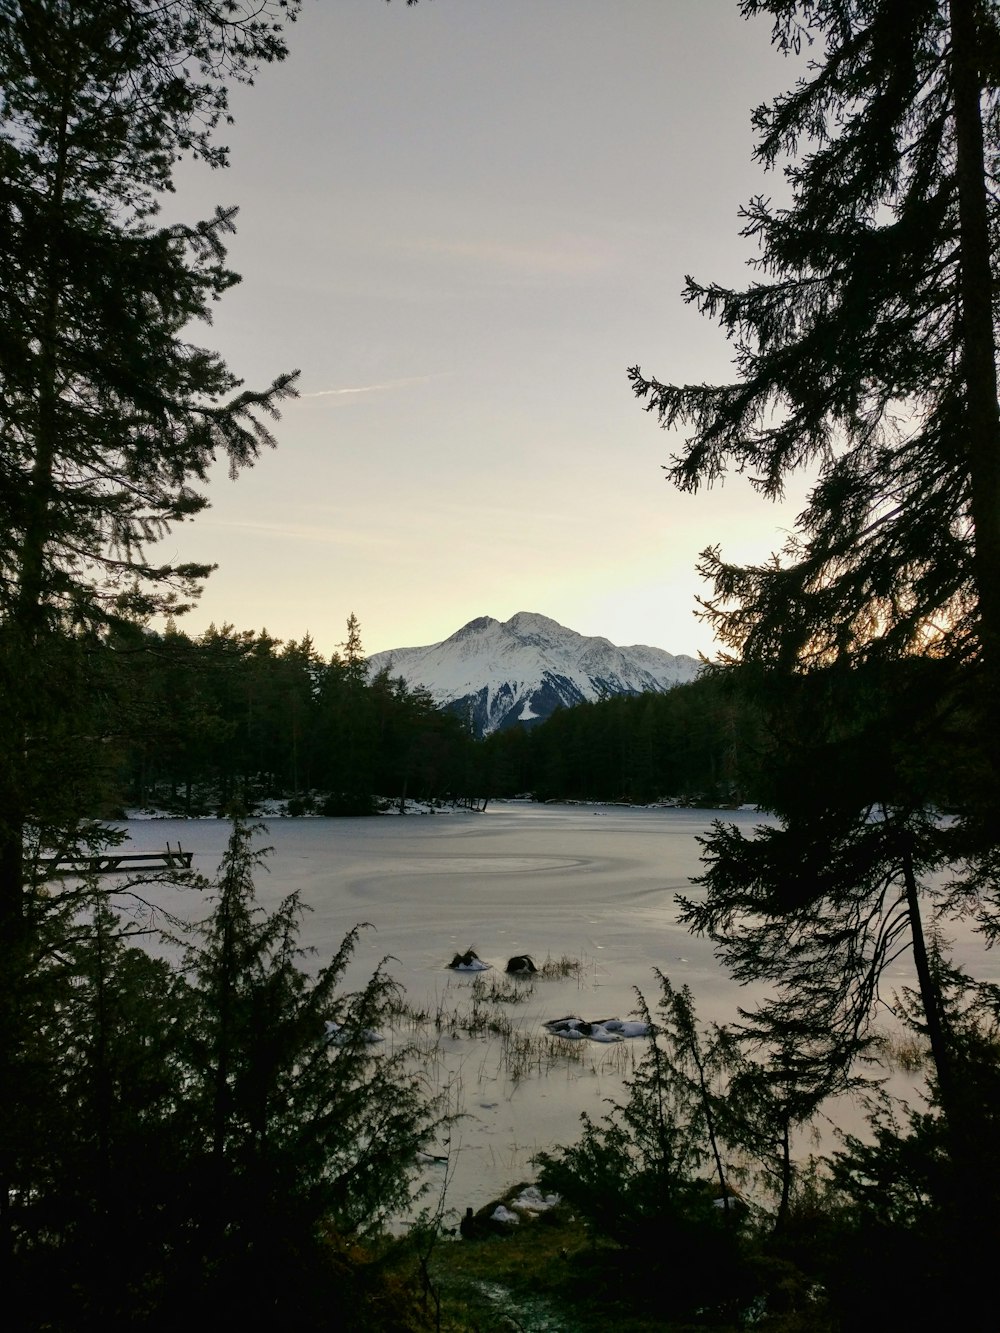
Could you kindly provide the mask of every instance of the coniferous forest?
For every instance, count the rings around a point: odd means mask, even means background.
[[[139,806],[192,815],[254,809],[264,800],[281,799],[290,814],[374,814],[382,804],[409,800],[475,803],[527,793],[538,799],[582,799],[646,804],[665,799],[708,806],[754,800],[754,768],[767,748],[755,707],[712,676],[661,694],[624,696],[560,711],[544,723],[473,739],[457,714],[438,708],[428,694],[385,672],[368,678],[359,622],[351,616],[344,645],[326,661],[307,638],[283,645],[265,634],[222,626],[192,638],[172,625],[165,633],[123,626],[81,649],[89,678],[101,684],[81,700],[90,717],[76,719],[81,733],[102,738],[100,779],[86,813],[93,815]]]
[[[733,342],[732,384],[670,384],[631,368],[632,390],[658,423],[687,431],[667,477],[688,492],[745,472],[767,500],[803,465],[815,480],[784,551],[764,565],[733,565],[715,544],[702,554],[706,613],[727,655],[701,679],[663,695],[613,698],[476,742],[421,691],[367,672],[358,620],[334,657],[226,624],[193,638],[178,627],[209,568],[154,560],[155,540],[205,507],[208,468],[223,458],[234,477],[268,447],[296,371],[254,387],[189,335],[238,279],[225,262],[233,211],[162,227],[156,203],[186,156],[222,167],[230,89],[284,56],[298,0],[25,0],[0,4],[0,508],[0,1288],[12,1328],[173,1330],[197,1318],[306,1330],[524,1327],[540,1290],[566,1328],[985,1329],[994,1326],[992,1268],[1000,1233],[1000,990],[954,964],[947,933],[959,921],[992,943],[1000,932],[1000,410],[996,393],[1000,11],[993,0],[740,0],[743,15],[769,19],[777,52],[812,57],[791,90],[754,112],[758,161],[785,170],[787,202],[748,201],[742,228],[759,245],[754,281],[738,290],[690,278],[684,295]],[[691,994],[660,974],[643,1050],[604,1118],[538,1156],[540,1182],[565,1200],[532,1247],[471,1217],[451,1245],[438,1214],[395,1240],[382,1225],[410,1199],[416,1154],[449,1118],[402,1043],[385,1055],[367,1037],[399,1015],[403,999],[382,965],[357,989],[345,985],[360,923],[321,969],[303,956],[295,896],[268,915],[255,904],[256,841],[242,813],[281,795],[295,814],[370,815],[382,800],[483,800],[526,792],[541,798],[759,804],[772,818],[751,834],[720,817],[703,838],[703,874],[678,911],[734,977],[763,996],[728,1028],[699,1022]],[[119,836],[105,821],[130,804],[233,816],[232,834],[199,927],[119,913],[96,875],[52,880],[46,856],[94,856]],[[807,1164],[792,1149],[832,1095],[858,1089],[880,1058],[872,1023],[898,957],[913,964],[900,1015],[927,1094],[922,1110],[904,1110],[870,1090],[868,1133]],[[482,1296],[499,1283],[514,1303],[506,1312]]]

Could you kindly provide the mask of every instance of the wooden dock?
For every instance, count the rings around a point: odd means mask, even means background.
[[[145,853],[113,850],[97,854],[61,855],[40,858],[39,864],[49,876],[124,873],[131,871],[191,870],[193,853],[183,851],[179,843],[174,850],[168,843],[165,850]]]

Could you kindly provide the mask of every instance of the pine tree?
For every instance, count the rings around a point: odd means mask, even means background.
[[[158,226],[155,211],[179,157],[190,154],[222,166],[227,155],[213,134],[227,113],[228,85],[285,54],[280,18],[294,18],[299,0],[262,0],[250,7],[197,0],[4,0],[0,5],[0,233],[5,241],[0,293],[0,995],[0,1121],[10,1119],[25,1092],[23,997],[35,985],[39,940],[53,901],[36,892],[37,867],[25,849],[93,844],[101,831],[82,822],[91,794],[88,767],[101,752],[104,734],[90,725],[101,716],[88,696],[97,676],[87,659],[110,625],[189,598],[207,568],[154,562],[149,544],[206,503],[196,489],[216,456],[226,457],[234,474],[272,442],[267,423],[293,388],[294,375],[283,375],[261,391],[245,389],[219,356],[192,341],[191,325],[208,319],[213,305],[237,279],[225,266],[224,238],[234,225],[232,208],[194,225]],[[17,1161],[5,1144],[0,1159],[1,1223],[8,1238]],[[10,1259],[10,1247],[0,1239],[0,1263]]]
[[[226,113],[228,83],[248,79],[259,64],[285,55],[279,17],[295,18],[296,0],[266,0],[250,9],[186,0],[25,0],[0,6],[0,224],[5,240],[5,262],[0,279],[0,440],[5,510],[0,539],[0,676],[5,704],[0,772],[0,915],[11,924],[20,917],[22,827],[32,814],[24,758],[26,738],[44,744],[48,716],[60,702],[52,640],[94,632],[119,617],[140,615],[192,596],[208,567],[154,562],[146,549],[174,523],[196,514],[207,501],[196,489],[216,456],[225,455],[234,474],[274,442],[266,423],[293,388],[294,375],[283,375],[262,391],[244,389],[219,356],[191,341],[191,324],[209,320],[212,306],[238,278],[225,267],[224,239],[233,228],[233,208],[195,225],[156,225],[157,196],[170,188],[174,162],[186,152],[222,166],[226,152],[212,137]]]
[[[716,547],[703,554],[702,570],[715,586],[705,610],[723,641],[801,724],[776,758],[784,779],[768,803],[785,825],[750,842],[720,829],[708,842],[708,902],[689,909],[689,920],[716,935],[740,973],[776,975],[797,976],[788,930],[812,949],[823,921],[840,940],[841,982],[822,1001],[835,1006],[855,1039],[862,1036],[881,969],[909,930],[931,1020],[936,1003],[920,955],[919,877],[960,855],[986,915],[994,890],[995,799],[1000,787],[1000,613],[1000,495],[994,475],[1000,465],[991,293],[996,282],[988,243],[999,220],[983,163],[994,159],[1000,27],[995,7],[964,0],[799,5],[745,0],[745,14],[771,13],[776,41],[784,51],[821,39],[824,52],[791,92],[755,112],[762,163],[802,150],[785,171],[793,199],[785,209],[756,198],[745,211],[745,234],[759,240],[761,280],[742,292],[688,282],[686,297],[723,324],[736,345],[737,384],[669,387],[631,372],[635,389],[666,427],[690,421],[695,431],[669,469],[673,482],[687,490],[718,480],[728,468],[748,471],[763,494],[778,497],[789,472],[811,464],[818,476],[785,555],[760,568],[726,565]],[[961,833],[944,834],[921,812],[938,793],[919,771],[922,750],[947,770],[956,731],[963,762],[975,755],[976,784],[951,769]],[[736,937],[740,909],[762,920],[764,935]],[[940,663],[933,675],[904,668],[916,655]],[[889,884],[884,917],[873,910]]]
[[[401,994],[382,965],[353,992],[343,985],[361,927],[350,930],[331,959],[314,967],[298,940],[303,907],[294,895],[269,914],[256,904],[254,878],[265,854],[254,847],[255,829],[237,824],[214,882],[201,884],[212,901],[207,921],[178,935],[149,928],[148,915],[115,914],[100,884],[83,884],[38,935],[38,959],[24,980],[16,1041],[4,1043],[16,1062],[3,1072],[17,1093],[0,1124],[7,1190],[4,1294],[27,1328],[177,1327],[192,1302],[230,1319],[265,1308],[290,1327],[327,1327],[331,1300],[342,1306],[344,1327],[352,1327],[354,1270],[343,1253],[412,1200],[415,1153],[440,1123],[439,1107],[425,1096],[417,1059],[405,1044],[385,1045]],[[153,957],[129,936],[152,934],[166,957]]]
[[[632,369],[633,388],[666,428],[688,423],[693,431],[669,466],[670,480],[687,491],[742,470],[765,497],[778,498],[790,473],[811,467],[816,479],[784,553],[759,567],[727,564],[717,546],[704,551],[700,569],[714,587],[703,608],[745,681],[767,700],[775,738],[766,804],[780,821],[748,838],[719,824],[705,841],[705,898],[686,903],[688,924],[712,935],[738,978],[769,980],[777,993],[747,1018],[747,1031],[786,1058],[799,1087],[820,1094],[850,1078],[852,1061],[865,1047],[885,968],[906,948],[912,955],[956,1170],[956,1204],[973,1193],[976,1119],[962,1091],[961,1055],[936,980],[942,967],[921,920],[936,872],[950,865],[955,878],[934,904],[941,911],[973,911],[987,933],[997,932],[997,800],[1000,795],[1000,456],[994,315],[1000,208],[991,185],[999,150],[1000,20],[995,4],[969,0],[743,0],[744,15],[770,14],[775,44],[785,53],[822,46],[795,88],[755,111],[759,161],[771,168],[786,154],[787,207],[758,196],[744,211],[744,234],[759,242],[758,280],[742,291],[688,281],[684,297],[720,323],[734,343],[738,380],[726,385],[665,385]],[[960,1223],[967,1238],[985,1234],[995,1183],[976,1190],[980,1203]],[[953,810],[951,828],[934,816],[931,803]]]
[[[725,386],[667,386],[631,370],[634,389],[666,427],[692,422],[695,431],[668,469],[672,482],[689,491],[718,480],[728,469],[747,472],[762,495],[777,498],[789,473],[812,464],[819,474],[784,560],[749,569],[727,565],[715,547],[703,555],[703,570],[716,587],[707,612],[722,641],[747,659],[802,668],[836,659],[928,650],[975,658],[997,673],[1000,501],[990,468],[1000,469],[991,293],[995,284],[990,247],[977,244],[978,217],[995,236],[997,219],[982,161],[992,159],[1000,35],[995,7],[968,0],[845,0],[810,5],[744,0],[744,14],[772,13],[781,49],[824,38],[825,52],[793,91],[756,111],[757,158],[770,168],[783,153],[807,150],[785,170],[793,201],[783,209],[758,196],[744,211],[744,234],[759,242],[761,280],[741,292],[688,280],[684,298],[721,323],[735,344],[739,381]],[[985,302],[985,327],[975,316]]]
[[[295,1292],[299,1278],[314,1281],[329,1243],[377,1231],[387,1217],[411,1201],[415,1155],[440,1122],[439,1108],[425,1096],[409,1050],[401,1046],[388,1053],[381,1046],[402,997],[382,964],[357,992],[342,987],[362,926],[350,930],[331,959],[311,974],[297,937],[304,907],[294,894],[269,915],[255,903],[254,876],[266,855],[252,846],[258,829],[236,823],[217,879],[212,913],[187,956],[186,970],[194,990],[195,1015],[187,1044],[190,1095],[196,1123],[189,1163],[196,1215],[202,1226],[197,1257],[207,1294],[224,1313],[238,1307],[252,1312],[259,1298],[293,1318],[323,1290]]]
[[[377,738],[373,704],[367,684],[367,662],[363,647],[359,620],[352,611],[347,622],[347,639],[339,646],[342,651],[333,655],[324,679],[321,695],[321,717],[327,760],[326,784],[331,791],[323,812],[330,815],[365,815],[373,813]]]
[[[118,1317],[143,1306],[163,1273],[164,1258],[189,1223],[180,1205],[190,1134],[181,1034],[191,1014],[190,990],[181,974],[128,940],[140,928],[111,912],[104,894],[93,884],[81,886],[39,932],[36,963],[24,977],[17,1014],[19,1031],[6,1034],[5,1109],[2,1140],[6,1190],[4,1288],[10,1314],[21,1311],[17,1327],[85,1327]]]
[[[737,1251],[737,1221],[728,1174],[728,1158],[737,1138],[723,1140],[722,1129],[731,1043],[726,1031],[717,1027],[700,1029],[688,987],[676,988],[657,970],[660,998],[653,1011],[639,991],[637,1012],[651,1027],[651,1037],[632,1074],[624,1080],[625,1094],[598,1123],[584,1113],[580,1140],[573,1146],[537,1155],[543,1186],[559,1191],[596,1229],[627,1251],[630,1299],[649,1299],[659,1315],[679,1313],[689,1306],[721,1307],[741,1280]]]

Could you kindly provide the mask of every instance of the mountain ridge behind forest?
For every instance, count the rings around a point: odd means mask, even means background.
[[[478,737],[519,724],[532,724],[545,719],[559,708],[621,695],[661,692],[694,679],[702,668],[698,659],[647,645],[617,646],[604,637],[582,635],[537,612],[519,612],[504,623],[486,615],[471,620],[442,642],[425,646],[389,649],[368,658],[370,677],[387,670],[391,677],[402,677],[408,686],[426,689],[438,705],[465,717]]]

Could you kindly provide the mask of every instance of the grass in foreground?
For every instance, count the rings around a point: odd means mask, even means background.
[[[449,1240],[437,1244],[428,1260],[428,1272],[441,1304],[442,1330],[475,1330],[479,1333],[522,1330],[526,1333],[606,1333],[611,1327],[618,1333],[684,1333],[707,1325],[666,1320],[658,1291],[651,1289],[623,1251],[608,1243],[592,1240],[586,1226],[563,1204],[533,1221],[525,1222],[503,1235],[491,1235],[475,1241]],[[712,1324],[719,1333],[735,1333],[736,1325]]]

